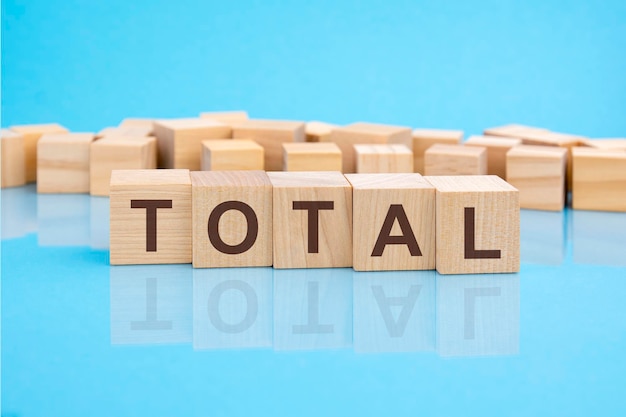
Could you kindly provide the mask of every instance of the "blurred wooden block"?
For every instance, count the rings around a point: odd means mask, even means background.
[[[356,156],[356,169],[357,173],[413,173],[413,154],[409,148],[404,145],[354,145]]]
[[[264,169],[267,171],[279,171],[283,170],[283,151],[282,144],[292,142],[305,142],[304,123],[292,121],[264,120],[247,120],[233,123],[233,138],[239,139],[240,138],[252,139],[264,148]]]
[[[497,176],[437,176],[425,178],[436,188],[436,268],[440,274],[494,273],[517,272],[520,268],[520,215],[518,190]]]
[[[154,132],[158,142],[158,164],[159,168],[201,170],[202,142],[209,139],[221,139],[230,138],[232,131],[231,127],[210,119],[192,118],[188,119],[175,119],[154,121]]]
[[[317,142],[326,141],[322,139],[329,136],[333,129],[339,127],[336,125],[318,121],[310,121],[305,124],[305,134],[307,142]]]
[[[65,133],[69,132],[66,128],[58,124],[37,124],[35,125],[26,125],[12,126],[10,129],[22,135],[24,139],[25,171],[26,182],[34,182],[37,178],[37,142],[43,134],[52,133]]]
[[[245,111],[224,111],[220,112],[204,112],[200,113],[200,118],[205,119],[211,119],[228,125],[234,122],[245,121],[249,119],[248,113]]]
[[[122,128],[134,128],[149,129],[152,131],[155,119],[141,118],[124,118],[117,127]]]
[[[202,141],[202,171],[260,170],[263,170],[264,164],[264,149],[254,141],[250,140],[237,140],[229,139],[219,140],[214,140]]]
[[[193,236],[193,268],[222,267],[272,266],[272,186],[265,171],[203,171],[191,173],[192,188]]]
[[[461,143],[464,135],[463,131],[459,130],[425,129],[415,129],[412,133],[412,147],[414,159],[414,171],[421,174],[425,173],[424,155],[427,149],[436,144],[453,145],[457,145]]]
[[[1,134],[0,138],[1,142],[1,188],[21,186],[25,184],[25,166],[24,139],[22,135],[8,129],[1,129]]]
[[[500,126],[484,129],[484,136],[496,136],[512,138],[522,138],[525,133],[529,132],[533,133],[542,132],[549,132],[549,130],[544,128],[537,127],[519,124],[510,124],[506,125]]]
[[[134,264],[151,264],[192,263],[192,231],[191,182],[189,170],[114,170],[111,175],[110,192],[110,261],[111,265]]]
[[[147,137],[153,135],[153,127],[137,126],[130,126],[126,127],[108,127],[101,130],[96,134],[96,138],[100,138],[118,136],[141,137]]]
[[[111,171],[116,170],[145,169],[156,169],[157,155],[156,142],[156,138],[152,137],[134,137],[117,136],[113,137],[106,137],[91,143],[90,158],[90,194],[96,196],[108,196],[110,193],[110,185]]]
[[[426,270],[435,268],[435,188],[419,174],[347,174],[346,177],[353,187],[353,268],[358,271],[389,270]]]
[[[268,172],[273,188],[273,262],[275,268],[308,268],[347,267],[352,266],[352,188],[343,175],[337,172]]]
[[[566,196],[565,183],[567,150],[563,148],[544,146],[522,145],[510,149],[506,156],[506,181],[519,190],[520,208],[543,210],[560,211],[564,209]]]
[[[425,171],[426,175],[432,176],[437,175],[483,175],[487,174],[487,150],[483,147],[456,145],[447,145],[435,144],[428,149],[424,155]]]
[[[572,149],[573,159],[573,208],[580,210],[590,210],[626,212],[626,152],[621,151],[596,149],[592,148],[577,147]]]
[[[341,150],[343,161],[342,166],[345,173],[356,173],[356,157],[354,145],[361,144],[403,144],[411,148],[411,128],[386,125],[359,122],[353,124],[333,129],[329,135],[320,137],[320,141],[325,142],[332,142],[337,144]]]
[[[341,171],[342,167],[342,156],[341,151],[337,145],[333,143],[283,143],[283,166],[285,171]]]
[[[89,193],[90,185],[90,148],[95,136],[91,133],[62,133],[60,134],[44,134],[39,140],[37,146],[37,193]]]
[[[508,151],[512,148],[521,144],[522,139],[514,138],[487,136],[483,136],[473,135],[464,142],[464,146],[475,146],[487,148],[487,175],[497,175],[503,179],[506,179],[506,156]]]
[[[589,147],[606,150],[622,150],[626,151],[626,138],[602,138],[600,139],[584,139],[581,144],[582,145]]]

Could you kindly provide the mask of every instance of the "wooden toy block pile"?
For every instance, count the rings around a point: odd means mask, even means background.
[[[464,132],[457,130],[419,129],[359,122],[342,126],[317,121],[305,122],[249,119],[246,111],[201,113],[200,117],[177,119],[124,119],[119,126],[103,128],[97,134],[71,132],[57,124],[17,126],[2,130],[2,187],[19,186],[36,180],[38,193],[86,193],[110,197],[111,264],[192,263],[194,267],[271,266],[282,268],[352,267],[357,270],[399,270],[436,269],[441,273],[516,272],[519,268],[519,208],[560,211],[566,206],[571,191],[573,209],[626,212],[626,139],[591,139],[523,125],[508,125],[485,129],[484,134],[463,140]]]

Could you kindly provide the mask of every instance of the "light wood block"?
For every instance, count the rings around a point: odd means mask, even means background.
[[[250,140],[235,140],[229,139],[219,140],[214,140],[202,141],[202,171],[252,170],[263,170],[264,164],[264,149],[254,141]]]
[[[330,135],[320,137],[320,141],[325,142],[332,142],[337,144],[341,150],[343,161],[342,165],[344,173],[356,173],[356,155],[354,149],[354,145],[361,144],[403,144],[411,148],[411,128],[404,127],[358,122],[349,125],[337,128],[331,131]]]
[[[1,175],[1,188],[21,186],[25,184],[25,165],[24,142],[23,136],[8,129],[2,129],[0,138],[1,142]]]
[[[510,149],[506,156],[506,181],[519,190],[520,208],[529,209],[560,211],[564,209],[566,196],[565,183],[567,152],[564,148],[545,146],[522,145]]]
[[[200,170],[201,166],[202,142],[209,139],[223,139],[230,138],[232,133],[231,127],[211,119],[175,119],[154,121],[154,132],[158,142],[158,166],[162,168]]]
[[[597,139],[584,139],[581,144],[585,146],[599,149],[610,150],[621,150],[626,151],[626,138],[599,138]]]
[[[10,129],[22,135],[24,139],[25,169],[26,182],[34,182],[37,178],[37,142],[43,134],[52,133],[67,133],[68,129],[56,123],[54,124],[46,124],[26,125],[12,126]]]
[[[406,145],[354,145],[356,156],[356,169],[357,173],[413,173],[413,153]]]
[[[346,177],[353,187],[353,268],[358,271],[389,270],[426,270],[435,268],[435,188],[418,173],[400,174],[347,174]]]
[[[317,142],[326,141],[322,139],[328,137],[334,129],[338,127],[337,125],[324,122],[316,121],[310,121],[305,124],[305,134],[307,142]]]
[[[282,144],[292,142],[305,142],[304,123],[292,121],[266,120],[249,120],[233,123],[233,138],[239,139],[240,138],[252,139],[264,148],[264,169],[267,171],[279,171],[283,170],[283,151]]]
[[[505,125],[488,128],[484,130],[484,136],[494,136],[514,138],[522,138],[526,133],[531,132],[531,133],[536,132],[549,132],[549,130],[544,128],[537,127],[519,124],[509,124]]]
[[[193,238],[193,268],[222,267],[272,266],[272,186],[265,171],[203,171],[191,173],[192,186]]]
[[[190,174],[188,170],[114,170],[111,175],[110,192],[110,261],[111,265],[134,264],[153,264],[192,263],[192,215],[191,198],[192,194]]]
[[[421,174],[425,173],[424,155],[427,149],[436,144],[452,145],[456,145],[460,144],[464,136],[464,132],[460,130],[428,129],[415,129],[412,133],[412,147],[414,159],[414,171]]]
[[[156,142],[156,138],[152,137],[133,137],[118,136],[114,137],[106,137],[91,143],[90,158],[90,194],[96,196],[108,196],[110,193],[110,185],[111,171],[116,170],[145,169],[156,169],[157,155]]]
[[[475,146],[487,148],[487,175],[497,175],[503,179],[506,179],[506,153],[512,148],[521,144],[522,140],[518,138],[513,138],[489,136],[483,136],[475,135],[469,137],[464,143],[465,146]]]
[[[283,143],[283,166],[285,171],[341,171],[342,165],[342,156],[341,151],[337,145],[332,143],[317,142],[319,143]]]
[[[435,176],[426,178],[436,189],[436,270],[442,274],[495,273],[517,272],[520,268],[520,224],[519,191],[497,176]]]
[[[117,127],[122,128],[136,128],[149,129],[152,131],[155,119],[143,118],[124,118]]]
[[[210,119],[229,125],[234,122],[245,121],[249,119],[248,113],[245,111],[223,111],[219,112],[204,112],[200,113],[200,118],[205,119]]]
[[[340,172],[268,172],[273,188],[273,260],[275,268],[308,268],[347,267],[352,266],[352,189],[349,183]]]
[[[117,136],[144,137],[152,136],[153,132],[153,127],[137,126],[129,126],[127,127],[108,127],[101,130],[95,135],[97,139],[98,138]]]
[[[483,175],[487,174],[487,150],[483,147],[456,145],[449,145],[435,144],[428,149],[424,154],[425,170],[426,175],[432,176],[437,175]]]
[[[93,133],[63,133],[61,134],[44,134],[39,140],[37,146],[37,193],[89,193],[90,185],[90,148],[94,138]]]
[[[585,210],[612,211],[626,212],[626,152],[611,150],[604,150],[580,147],[572,148],[573,160],[573,188],[572,192],[574,209]]]

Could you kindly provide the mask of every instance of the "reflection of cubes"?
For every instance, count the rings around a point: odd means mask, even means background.
[[[87,195],[75,194],[55,195],[37,194],[38,244],[42,246],[90,246],[90,197]]]
[[[519,275],[515,275],[462,275],[437,277],[437,351],[442,356],[473,356],[519,354],[520,301],[519,296]]]
[[[118,266],[110,268],[111,337],[111,344],[150,344],[173,343],[190,343],[192,339],[192,292],[191,267],[187,265],[162,265],[158,266],[143,265],[139,266]]]
[[[1,211],[1,239],[7,239],[21,237],[28,233],[36,231],[37,227],[37,195],[34,185],[24,187],[11,188],[2,190],[2,200],[0,205]]]
[[[193,274],[193,343],[194,349],[265,347],[271,346],[272,341],[272,268],[226,268],[224,269],[194,269]]]
[[[435,271],[404,271],[402,272],[380,272],[354,273],[353,280],[354,296],[353,300],[354,322],[354,349],[358,352],[398,352],[435,350]]]
[[[572,219],[573,259],[575,263],[614,266],[626,266],[626,259],[624,247],[624,236],[626,236],[626,213],[599,212],[571,210]]]
[[[565,216],[563,211],[555,212],[531,210],[520,210],[520,240],[521,262],[526,263],[549,265],[558,265],[562,263],[564,256],[565,243],[564,238],[565,229],[564,222]]]
[[[97,197],[90,197],[90,245],[92,249],[109,249],[109,231],[110,223],[109,198]]]
[[[331,348],[345,348],[351,346],[352,338],[352,269],[318,269],[274,270],[274,346],[276,350],[316,349]]]

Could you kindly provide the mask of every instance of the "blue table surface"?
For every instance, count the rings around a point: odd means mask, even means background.
[[[276,270],[269,268],[195,269],[190,265],[108,266],[108,199],[81,195],[37,195],[34,186],[2,190],[2,416],[221,415],[468,415],[594,415],[617,415],[626,410],[623,392],[626,380],[626,324],[623,301],[626,288],[626,213],[521,211],[522,268],[520,274],[440,275],[433,271],[361,273],[346,269]]]

